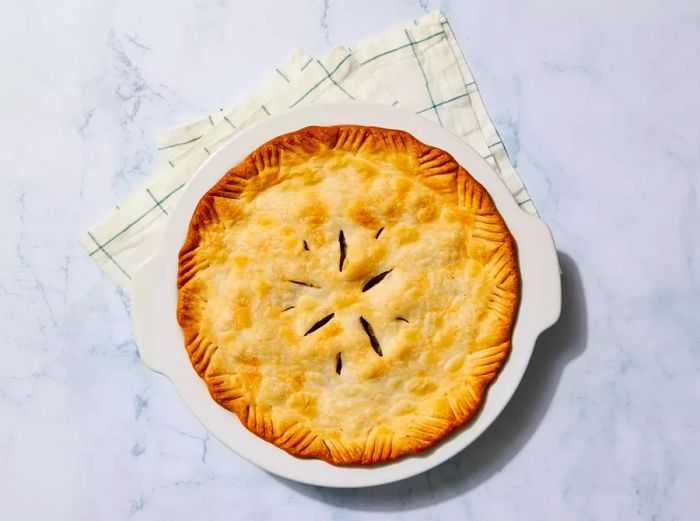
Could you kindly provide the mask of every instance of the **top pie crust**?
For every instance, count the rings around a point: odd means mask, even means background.
[[[319,458],[335,464],[370,464],[425,450],[476,414],[488,386],[506,359],[519,298],[519,279],[513,238],[484,188],[446,152],[422,143],[406,132],[380,128],[344,125],[329,127],[309,127],[276,138],[263,145],[227,173],[198,203],[179,257],[177,317],[191,362],[217,402],[234,413],[249,430],[296,456]]]

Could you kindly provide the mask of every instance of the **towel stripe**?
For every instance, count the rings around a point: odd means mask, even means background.
[[[392,54],[398,51],[413,46],[410,42],[409,44],[405,44],[383,52],[361,62],[360,65],[364,65],[382,57]],[[438,32],[419,40],[417,40],[413,43],[419,44],[432,39],[438,36],[446,36],[445,30]]]
[[[407,29],[404,29],[406,36],[410,43],[412,50],[424,79],[426,89],[433,109],[440,125],[442,125],[442,121],[431,91],[429,81],[422,63],[416,49],[416,43],[412,39]]]
[[[289,108],[293,108],[297,105],[307,97],[317,88],[328,79],[332,79],[333,74],[351,57],[350,53],[343,58],[331,72],[327,72],[327,75],[318,82],[303,94],[302,96],[289,106]]]
[[[357,99],[354,97],[345,90],[339,83],[334,80],[329,72],[322,63],[318,59],[317,61],[318,63],[326,74],[329,80],[349,98],[353,100]]]
[[[116,239],[122,235],[148,215],[153,210],[157,208],[175,193],[184,187],[185,182],[174,189],[161,199],[154,205],[121,230],[114,235],[108,240],[101,245],[93,238],[97,244],[98,248],[89,253],[89,256],[92,256],[96,253],[101,250],[107,253],[103,248],[104,248]],[[90,236],[92,237],[92,235],[89,231]]]
[[[100,251],[104,253],[109,260],[131,281],[131,277],[127,271],[117,262],[97,240],[89,230],[87,233],[90,238],[94,241],[98,248],[96,251]],[[89,255],[92,256],[92,254]]]
[[[190,139],[186,141],[176,143],[167,145],[166,146],[158,147],[159,152],[160,151],[165,150],[181,146],[189,144],[201,139],[202,135],[198,136]]]

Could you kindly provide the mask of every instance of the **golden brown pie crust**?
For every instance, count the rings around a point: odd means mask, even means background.
[[[295,456],[319,458],[333,464],[371,464],[423,451],[469,420],[479,408],[487,388],[506,359],[519,299],[519,279],[514,241],[488,193],[448,153],[422,143],[406,132],[372,127],[343,125],[330,127],[309,127],[275,138],[254,151],[205,194],[196,207],[179,257],[177,317],[192,364],[217,402],[234,413],[249,430]]]

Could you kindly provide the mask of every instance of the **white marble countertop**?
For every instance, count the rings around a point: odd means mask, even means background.
[[[0,270],[0,520],[91,519],[415,519],[700,519],[700,216],[697,193],[700,186],[700,6],[680,1],[569,2],[565,7],[542,1],[413,2],[404,0],[237,2],[231,1],[153,2],[10,0],[0,10],[1,117]],[[521,387],[501,417],[473,446],[435,470],[403,482],[366,490],[335,490],[303,486],[275,478],[242,460],[207,435],[183,404],[168,381],[141,365],[132,338],[128,301],[78,247],[77,236],[146,177],[156,165],[154,132],[236,99],[298,45],[317,55],[332,42],[351,42],[439,6],[446,12],[471,64],[487,106],[542,215],[554,232],[564,272],[564,312],[560,323],[542,337]]]

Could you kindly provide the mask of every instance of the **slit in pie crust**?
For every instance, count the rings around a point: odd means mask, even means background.
[[[420,142],[406,132],[381,128],[343,125],[330,127],[308,127],[270,140],[225,174],[199,201],[179,256],[177,317],[192,364],[216,402],[235,413],[247,429],[295,456],[318,458],[334,464],[372,464],[423,451],[474,416],[509,352],[520,289],[514,240],[487,192],[448,153]]]

